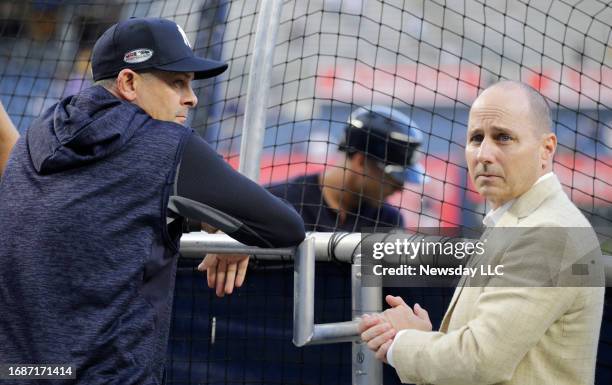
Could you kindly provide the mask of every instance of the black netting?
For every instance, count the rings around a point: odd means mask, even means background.
[[[331,217],[321,207],[321,195],[304,202],[305,186],[316,186],[317,179],[300,180],[296,193],[309,230],[331,231],[338,229],[353,231],[376,224],[430,227],[459,225],[478,226],[488,208],[468,182],[464,153],[468,108],[480,91],[500,79],[521,80],[539,90],[550,104],[559,145],[554,170],[572,199],[598,229],[610,228],[612,213],[612,27],[612,8],[607,2],[595,0],[496,1],[302,0],[283,3],[272,73],[260,182],[272,186],[326,170],[344,170],[346,153],[338,151],[350,113],[358,107],[388,106],[408,116],[423,136],[418,152],[427,180],[404,184],[402,191],[388,196],[380,190],[369,195],[388,202],[391,212],[369,212],[359,205],[347,210],[347,218]],[[211,0],[146,1],[142,0],[88,1],[34,0],[16,3],[2,0],[0,4],[0,98],[21,134],[41,112],[61,98],[91,84],[89,60],[95,39],[115,21],[132,16],[164,16],[181,23],[198,54],[227,62],[230,70],[216,78],[193,83],[200,102],[189,121],[232,165],[237,166],[249,71],[256,26],[259,1]],[[296,349],[291,343],[293,269],[289,263],[255,262],[250,270],[244,287],[231,297],[217,299],[194,268],[194,261],[183,260],[178,274],[167,373],[169,384],[288,383],[346,383],[350,381],[350,344]],[[341,321],[350,318],[350,289],[347,265],[321,263],[317,271],[317,322]],[[597,367],[598,385],[612,381],[612,314],[608,289]],[[408,289],[399,293],[424,306],[439,324],[451,292]],[[386,383],[393,383],[393,373],[386,373]],[[287,194],[287,187],[279,186],[276,193]],[[612,255],[612,244],[603,249]]]

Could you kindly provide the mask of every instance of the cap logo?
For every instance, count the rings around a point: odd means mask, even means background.
[[[391,138],[399,141],[406,142],[410,142],[410,137],[407,135],[403,133],[399,132],[391,132],[390,135]]]
[[[176,25],[178,30],[182,36],[184,42],[191,50],[192,48],[192,47],[188,39],[186,34],[182,28],[177,24]]]
[[[130,51],[125,54],[123,58],[124,62],[132,64],[139,63],[149,60],[153,55],[154,51],[150,49],[146,48],[141,48]]]
[[[349,123],[357,128],[362,128],[363,126],[363,122],[360,120],[356,119],[352,119]]]

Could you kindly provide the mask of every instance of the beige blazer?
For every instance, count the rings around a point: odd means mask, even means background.
[[[457,384],[570,385],[593,384],[598,340],[603,311],[604,287],[503,287],[487,283],[482,287],[457,287],[438,332],[405,331],[394,341],[392,354],[397,373],[403,383]],[[527,235],[518,239],[509,239],[494,255],[499,263],[530,271],[530,259],[522,259],[517,263],[517,255],[525,255],[525,250],[537,252],[538,248],[549,247],[537,235],[537,229],[544,227],[587,227],[588,239],[572,239],[571,229],[563,241],[581,248],[586,243],[597,242],[590,224],[564,193],[557,177],[553,176],[535,185],[518,199],[497,223],[495,227],[528,227],[534,229],[533,236]]]

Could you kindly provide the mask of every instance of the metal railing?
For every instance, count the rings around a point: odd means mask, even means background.
[[[309,345],[334,343],[352,341],[352,383],[357,385],[382,384],[382,364],[366,346],[360,342],[358,328],[358,319],[362,314],[382,311],[382,287],[362,287],[361,282],[360,252],[361,234],[357,233],[344,234],[340,237],[333,233],[309,233],[304,241],[296,248],[266,249],[244,245],[224,234],[188,233],[183,236],[181,242],[181,254],[185,257],[201,258],[204,253],[231,253],[256,254],[258,259],[271,260],[294,260],[294,318],[293,343],[299,347]],[[314,324],[315,292],[315,261],[333,261],[352,263],[351,285],[352,289],[352,320],[344,322]]]

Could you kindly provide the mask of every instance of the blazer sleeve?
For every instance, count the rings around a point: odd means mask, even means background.
[[[463,384],[490,384],[510,380],[518,364],[528,351],[535,346],[551,324],[563,314],[576,295],[576,288],[512,288],[492,287],[487,289],[479,297],[474,318],[461,328],[445,334],[440,332],[426,332],[407,330],[393,346],[394,365],[401,380],[408,383]]]

